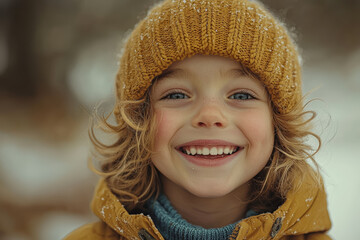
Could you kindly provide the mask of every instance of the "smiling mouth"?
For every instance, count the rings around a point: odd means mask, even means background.
[[[208,158],[216,158],[223,157],[234,154],[235,153],[241,149],[241,147],[237,146],[184,146],[179,148],[180,151],[185,154],[191,156],[203,157]]]

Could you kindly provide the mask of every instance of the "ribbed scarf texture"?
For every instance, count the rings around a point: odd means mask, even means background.
[[[211,239],[215,240],[218,239],[228,239],[235,227],[238,222],[219,228],[206,229],[202,227],[190,224],[184,219],[181,216],[173,207],[170,202],[164,194],[161,194],[156,201],[152,200],[147,203],[147,208],[151,217],[155,224],[155,225],[162,235],[166,240],[188,240]],[[255,211],[249,210],[246,215],[246,218],[257,214],[254,212]]]

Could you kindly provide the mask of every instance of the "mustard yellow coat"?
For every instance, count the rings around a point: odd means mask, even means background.
[[[253,239],[257,240],[261,239],[302,240],[324,240],[331,239],[325,232],[330,229],[331,224],[327,209],[326,195],[323,188],[319,189],[309,181],[305,181],[297,192],[291,191],[288,193],[286,201],[274,213],[266,213],[247,218],[239,222],[230,239]],[[139,239],[164,239],[158,231],[150,217],[140,214],[129,214],[116,197],[107,186],[104,180],[101,180],[96,190],[94,198],[91,206],[93,211],[101,220],[100,222],[89,224],[78,229],[68,235],[65,240],[92,240]]]

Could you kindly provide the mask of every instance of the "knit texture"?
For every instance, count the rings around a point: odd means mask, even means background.
[[[147,207],[150,212],[150,215],[156,226],[162,235],[165,239],[180,240],[188,240],[211,239],[215,240],[220,239],[229,239],[229,237],[235,228],[237,223],[234,223],[221,228],[206,229],[202,227],[191,224],[181,217],[181,216],[173,207],[170,202],[164,194],[161,194],[156,201],[152,200],[147,203]],[[258,214],[251,210],[246,213],[246,218]]]
[[[298,54],[292,40],[283,26],[261,5],[253,1],[243,0],[166,0],[152,8],[147,15],[135,28],[127,40],[120,61],[120,66],[117,76],[116,84],[117,94],[117,101],[126,100],[133,100],[142,98],[155,77],[159,75],[173,63],[196,54],[225,56],[240,62],[258,76],[267,89],[276,108],[281,113],[289,113],[297,103],[301,103],[302,91],[301,93],[300,67]],[[115,107],[115,114],[118,114],[118,107]]]

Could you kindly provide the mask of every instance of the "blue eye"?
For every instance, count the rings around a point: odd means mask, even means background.
[[[229,97],[230,99],[241,100],[247,100],[254,99],[254,98],[251,94],[243,92],[239,92],[237,93],[236,93],[232,95]]]
[[[180,92],[173,92],[175,93],[170,93],[161,99],[185,99],[189,97],[185,94]]]

